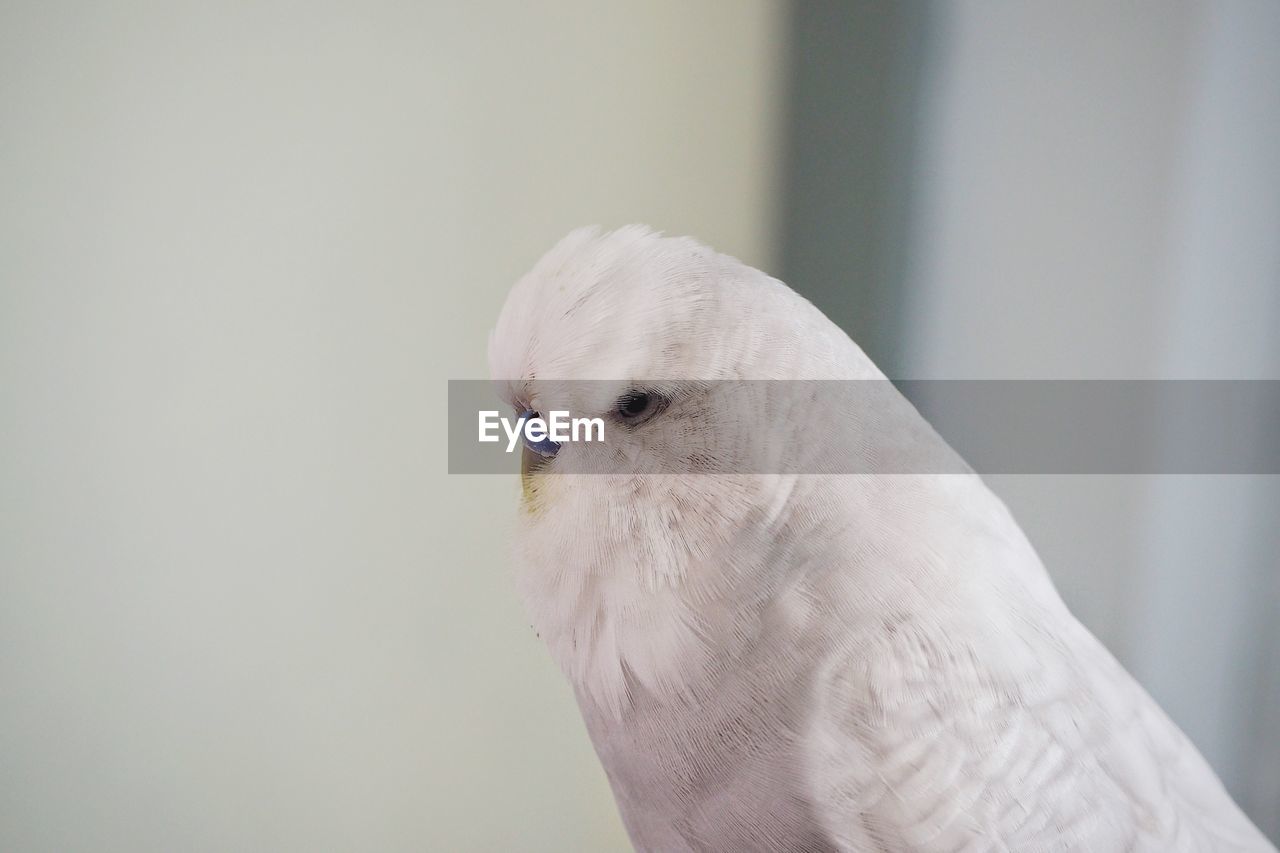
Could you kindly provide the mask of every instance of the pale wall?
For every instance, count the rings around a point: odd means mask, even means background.
[[[524,620],[506,569],[515,479],[448,477],[442,425],[446,378],[485,376],[485,338],[510,283],[571,226],[636,221],[700,237],[753,263],[769,264],[780,12],[769,2],[386,4],[54,4],[21,0],[0,7],[0,766],[0,848],[8,850],[623,850],[626,840],[568,690]]]

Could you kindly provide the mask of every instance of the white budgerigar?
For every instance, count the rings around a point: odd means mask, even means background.
[[[603,419],[607,445],[565,442],[551,455],[528,449],[516,550],[519,584],[534,626],[570,680],[633,843],[643,850],[1104,851],[1275,850],[1237,807],[1193,745],[1107,651],[1068,611],[1017,524],[977,475],[962,473],[826,473],[811,455],[830,452],[831,426],[821,405],[771,420],[770,441],[785,443],[791,471],[702,472],[681,446],[714,447],[725,395],[713,391],[718,380],[880,380],[884,377],[845,333],[786,285],[689,239],[663,238],[643,227],[578,230],[556,246],[513,288],[490,340],[491,371],[511,406],[522,412],[560,409]],[[934,435],[906,403],[907,418],[887,436],[851,435],[849,453],[871,453],[882,438],[901,448]],[[632,466],[615,474],[598,472],[610,452]],[[639,473],[644,461],[688,475]]]

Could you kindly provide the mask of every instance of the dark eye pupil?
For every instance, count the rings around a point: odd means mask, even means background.
[[[618,411],[625,417],[633,417],[643,413],[649,407],[650,397],[646,392],[628,392],[618,399]]]

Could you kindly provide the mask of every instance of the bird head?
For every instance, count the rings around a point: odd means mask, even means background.
[[[514,285],[490,338],[490,370],[498,392],[515,415],[559,411],[604,422],[604,442],[525,443],[523,469],[524,496],[516,543],[517,578],[534,624],[574,682],[617,710],[630,688],[624,670],[644,687],[661,693],[700,670],[699,602],[729,595],[768,596],[772,583],[759,581],[780,541],[802,541],[802,537],[779,537],[776,530],[820,523],[829,501],[795,499],[815,487],[805,478],[770,473],[767,465],[739,466],[775,453],[827,454],[840,422],[800,383],[763,380],[882,379],[882,374],[844,333],[806,300],[772,277],[689,239],[664,237],[640,225],[608,232],[589,227],[571,232]],[[671,599],[655,607],[655,596]]]

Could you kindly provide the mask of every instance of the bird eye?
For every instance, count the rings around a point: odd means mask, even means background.
[[[641,391],[631,391],[622,395],[617,402],[617,409],[620,415],[625,418],[635,418],[645,413],[651,405],[651,397],[648,393]]]
[[[667,399],[660,394],[654,392],[637,389],[632,389],[621,395],[616,402],[616,412],[618,417],[629,425],[634,426],[646,421],[661,411],[667,403]]]
[[[671,398],[660,392],[651,389],[631,388],[620,395],[614,404],[613,417],[629,430],[641,426],[665,410],[671,402]]]

